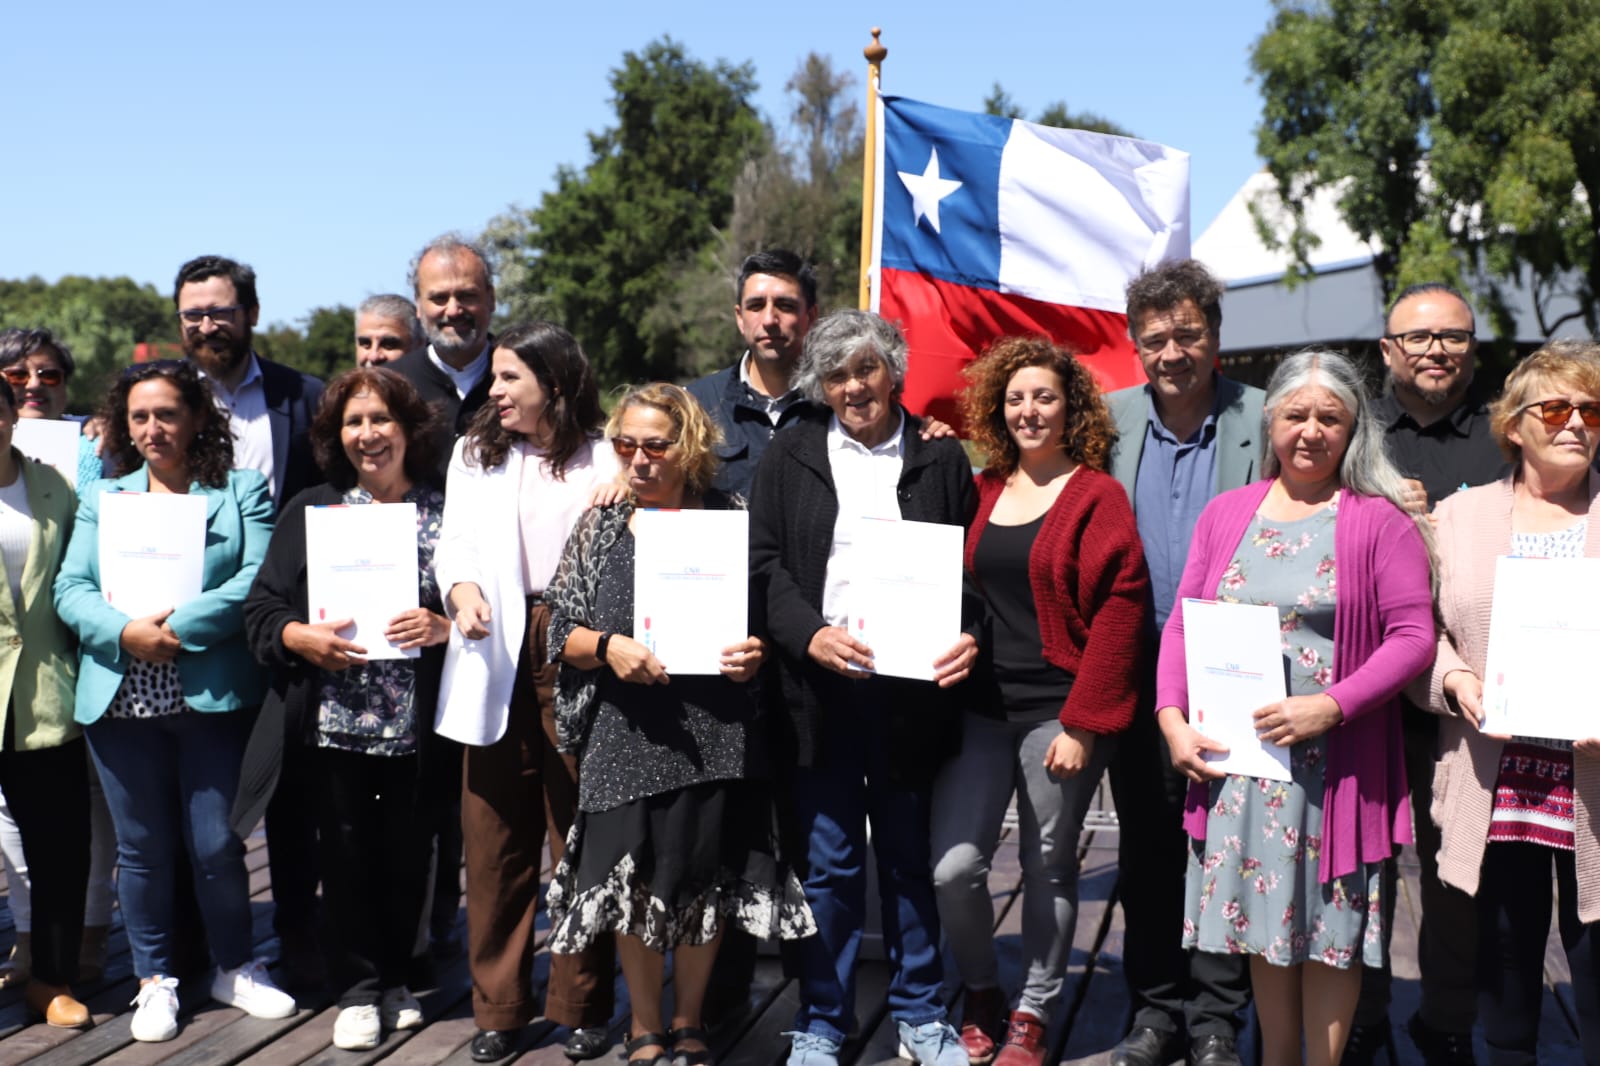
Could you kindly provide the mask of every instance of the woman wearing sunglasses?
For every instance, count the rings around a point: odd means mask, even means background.
[[[550,889],[551,951],[580,951],[599,937],[615,937],[632,1007],[632,1035],[626,1046],[630,1063],[643,1066],[668,1060],[693,1066],[710,1060],[700,1011],[722,931],[730,923],[757,937],[798,938],[815,930],[795,876],[775,862],[771,797],[753,778],[765,769],[761,748],[749,735],[757,718],[750,683],[763,661],[765,643],[754,635],[722,650],[720,676],[670,676],[649,648],[634,639],[635,518],[639,507],[681,510],[743,508],[743,500],[710,488],[722,434],[696,400],[679,385],[653,384],[630,390],[619,402],[606,428],[625,469],[629,498],[591,510],[580,519],[563,552],[551,589],[550,655],[562,663],[556,708],[564,745],[580,751],[579,812]],[[667,951],[674,955],[673,1024],[663,1025],[662,980]]]
[[[519,1030],[540,1013],[532,985],[536,909],[545,839],[559,862],[577,803],[577,763],[556,750],[553,694],[556,672],[545,647],[550,614],[545,595],[568,535],[598,487],[613,482],[618,468],[612,450],[597,433],[603,417],[592,370],[578,342],[561,326],[541,321],[514,327],[499,337],[492,353],[490,395],[452,455],[435,571],[453,627],[446,652],[436,732],[466,747],[461,805],[467,887],[468,949],[477,1032],[469,1048],[474,1061],[497,1061],[513,1052]],[[604,1052],[613,1004],[614,951],[603,938],[578,955],[553,954],[543,1016],[573,1029],[567,1050],[573,1058],[592,1058]]]
[[[63,419],[68,403],[68,383],[76,367],[70,350],[47,329],[12,328],[0,332],[0,371],[16,400],[15,413],[18,419]],[[105,798],[91,763],[89,773],[91,821],[90,842],[90,870],[79,969],[80,983],[97,982],[104,970],[113,896],[112,872],[115,866],[116,840]],[[19,833],[4,797],[0,797],[0,840],[17,937],[10,958],[0,965],[0,989],[25,984],[31,972],[32,946],[29,873]],[[100,477],[101,462],[93,439],[79,436],[76,472],[79,485]]]
[[[1493,1062],[1534,1062],[1538,1040],[1546,943],[1552,911],[1552,870],[1560,891],[1556,911],[1563,946],[1570,953],[1600,953],[1600,850],[1592,820],[1600,809],[1600,736],[1575,742],[1487,735],[1481,731],[1483,682],[1493,606],[1497,556],[1512,555],[1564,558],[1600,556],[1600,477],[1592,468],[1600,438],[1600,347],[1554,343],[1526,358],[1512,371],[1490,411],[1492,431],[1515,469],[1499,482],[1455,493],[1436,508],[1443,628],[1429,682],[1429,709],[1443,715],[1432,814],[1441,829],[1440,880],[1477,898],[1479,958],[1477,973],[1479,1016]],[[1584,1058],[1591,1062],[1600,1057],[1600,987],[1591,958],[1575,957],[1571,966]]]

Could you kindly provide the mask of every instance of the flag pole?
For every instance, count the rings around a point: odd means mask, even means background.
[[[859,308],[865,310],[871,307],[871,282],[870,273],[874,227],[877,145],[877,106],[882,63],[889,51],[880,43],[881,27],[871,27],[872,43],[862,51],[868,63],[867,90],[867,105],[864,142],[864,166],[860,257]]]

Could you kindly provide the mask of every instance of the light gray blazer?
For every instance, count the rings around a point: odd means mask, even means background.
[[[1217,374],[1218,405],[1217,410],[1215,480],[1213,495],[1246,485],[1260,477],[1264,443],[1263,411],[1265,394],[1260,388],[1245,385]],[[1119,439],[1112,452],[1108,472],[1120,482],[1135,506],[1135,483],[1145,440],[1149,405],[1149,387],[1145,385],[1113,391],[1104,397],[1117,428]]]

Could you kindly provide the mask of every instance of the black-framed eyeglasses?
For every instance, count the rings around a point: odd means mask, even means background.
[[[47,387],[59,387],[65,380],[65,373],[60,367],[29,368],[20,364],[13,364],[0,371],[0,375],[13,387],[26,387],[32,377],[36,376],[41,384]]]
[[[613,437],[611,442],[616,454],[624,460],[631,460],[637,451],[643,450],[647,457],[653,460],[661,460],[678,441],[672,440],[655,439],[638,441],[628,437]]]
[[[1471,344],[1474,336],[1472,331],[1463,329],[1450,329],[1441,331],[1417,330],[1384,335],[1385,339],[1398,343],[1404,353],[1413,356],[1426,355],[1436,340],[1444,353],[1454,355],[1464,354]]]
[[[1600,428],[1600,402],[1587,401],[1575,405],[1566,400],[1553,399],[1526,404],[1522,409],[1524,412],[1536,410],[1541,421],[1553,428],[1560,428],[1567,425],[1574,410],[1577,410],[1584,425],[1589,428]]]
[[[231,324],[238,312],[242,310],[240,305],[211,308],[186,309],[176,313],[183,322],[194,325],[198,325],[208,318],[217,324]]]

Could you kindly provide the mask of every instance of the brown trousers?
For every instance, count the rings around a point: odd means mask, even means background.
[[[547,663],[548,607],[530,599],[526,645],[518,664],[505,735],[491,746],[466,748],[461,809],[465,858],[469,961],[473,982],[473,1008],[476,1025],[484,1030],[512,1030],[526,1025],[537,1014],[532,985],[536,911],[540,895],[540,872],[546,834],[553,863],[559,863],[577,806],[577,760],[561,755],[555,747],[554,702],[555,665]],[[615,949],[608,935],[577,955],[552,955],[544,1016],[561,1025],[587,1028],[607,1025],[614,1010]]]

